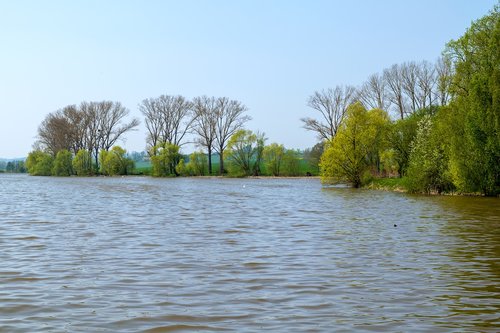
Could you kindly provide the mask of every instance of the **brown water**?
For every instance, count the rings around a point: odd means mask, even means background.
[[[131,178],[43,178],[15,175],[0,175],[0,332],[175,332],[179,331],[302,332],[500,332],[500,199],[478,198],[409,196],[404,194],[341,188],[325,189],[314,179],[171,179]]]

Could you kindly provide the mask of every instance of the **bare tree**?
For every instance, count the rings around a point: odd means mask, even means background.
[[[71,105],[48,115],[38,129],[38,145],[45,148],[53,154],[63,149],[67,149],[76,154],[81,149],[86,149],[93,154],[97,164],[100,149],[109,150],[122,135],[136,127],[140,122],[136,119],[132,119],[129,123],[122,124],[123,119],[129,114],[128,110],[116,102],[102,101],[104,102],[82,102],[79,107]]]
[[[365,83],[364,83],[359,91],[359,100],[368,108],[372,109],[379,108],[377,109],[387,110],[389,108],[390,102],[388,98],[388,93],[386,85],[386,81],[382,75],[377,73],[371,75]]]
[[[435,95],[434,90],[436,82],[436,75],[435,66],[427,61],[421,61],[417,66],[417,84],[419,88],[420,94],[420,104],[421,108],[431,107],[434,103],[435,99]]]
[[[164,126],[164,120],[161,113],[159,109],[156,105],[156,99],[152,98],[143,100],[139,105],[139,109],[145,118],[145,123],[147,131],[148,131],[146,140],[147,144],[147,150],[149,154],[153,153],[157,150],[150,149],[158,145],[161,141],[162,130]]]
[[[400,119],[404,119],[406,112],[405,99],[403,91],[403,84],[402,69],[400,65],[394,64],[390,68],[383,70],[383,76],[388,88],[389,92],[389,98],[391,102],[395,107],[395,112],[399,115]]]
[[[82,102],[80,105],[80,112],[82,112],[84,119],[84,127],[85,131],[83,141],[84,139],[84,146],[92,155],[95,161],[96,165],[98,164],[98,156],[100,148],[101,135],[99,127],[100,123],[99,119],[98,104],[97,102]]]
[[[436,75],[436,91],[437,97],[441,106],[448,104],[450,97],[450,93],[449,93],[453,75],[452,63],[449,58],[443,57],[439,57],[435,65]]]
[[[413,113],[418,110],[422,108],[420,94],[418,84],[418,65],[414,62],[408,62],[402,64],[401,69],[402,67],[401,75],[402,73],[402,83],[403,91],[407,98],[410,108],[409,113]]]
[[[38,128],[38,146],[43,147],[54,156],[60,151],[66,149],[70,150],[72,145],[71,138],[71,125],[70,120],[65,117],[63,110],[59,110],[55,112],[47,115]]]
[[[191,129],[194,118],[192,114],[192,103],[184,98],[185,97],[179,95],[175,96],[163,95],[157,99],[157,104],[163,116],[164,124],[162,139],[165,142],[169,142],[180,147],[184,144],[182,141],[185,136]]]
[[[207,148],[208,160],[208,169],[210,176],[212,173],[212,156],[216,134],[217,116],[216,110],[217,108],[217,103],[215,97],[200,96],[193,99],[193,109],[194,115],[193,132],[198,135],[197,143],[201,146]]]
[[[85,143],[86,122],[86,118],[84,114],[75,105],[71,105],[64,108],[63,111],[64,116],[68,119],[69,126],[70,138],[69,137],[71,147],[70,151],[71,151],[76,155],[79,150],[86,148]]]
[[[130,122],[122,123],[123,119],[129,114],[129,110],[122,106],[120,102],[102,101],[104,102],[97,103],[98,109],[100,148],[108,151],[124,133],[132,130],[140,124],[140,122],[137,118],[133,118]]]
[[[179,95],[176,96],[164,95],[159,96],[161,97],[146,99],[138,106],[145,117],[146,125],[148,132],[148,136],[147,141],[151,148],[161,142],[167,142],[179,146],[184,144],[183,140],[185,136],[191,129],[194,119],[192,109],[192,103]]]
[[[244,124],[251,119],[251,117],[243,114],[247,111],[247,107],[237,100],[231,100],[226,97],[219,97],[216,102],[216,120],[215,143],[215,150],[218,152],[220,160],[220,174],[224,174],[224,151],[231,136],[238,130],[242,128]]]
[[[322,90],[321,92],[316,91],[309,99],[307,105],[321,114],[321,120],[308,117],[300,119],[304,124],[304,128],[311,131],[317,132],[319,139],[330,140],[335,136],[338,129],[346,114],[348,106],[354,102],[356,89],[351,86],[338,86],[333,89]]]

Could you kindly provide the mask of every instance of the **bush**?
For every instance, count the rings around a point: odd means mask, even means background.
[[[188,171],[191,175],[198,176],[202,176],[206,175],[208,171],[207,172],[208,159],[206,155],[202,152],[193,152],[189,157],[189,162],[187,163],[187,167]]]
[[[449,164],[449,159],[446,147],[442,140],[443,137],[435,126],[430,115],[425,115],[418,124],[417,134],[412,146],[408,170],[408,189],[410,192],[429,193],[440,193],[453,190],[453,186],[450,173],[448,168]]]
[[[52,175],[52,171],[54,159],[53,156],[48,153],[43,152],[39,150],[37,150],[29,153],[26,163],[27,168],[30,175],[37,176],[48,176]]]
[[[71,176],[73,173],[72,158],[73,160],[72,153],[67,150],[62,150],[58,152],[54,161],[52,172],[53,176]]]
[[[92,157],[90,152],[84,149],[82,149],[77,152],[72,162],[73,169],[77,176],[88,176],[92,174],[93,174],[93,166]]]

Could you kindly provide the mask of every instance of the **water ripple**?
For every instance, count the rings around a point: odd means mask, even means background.
[[[190,332],[194,331],[283,332],[354,332],[445,332],[468,331],[495,332],[500,330],[500,207],[496,198],[427,197],[343,188],[322,188],[317,179],[219,179],[83,178],[48,178],[17,175],[0,175],[1,196],[0,201],[0,332]]]

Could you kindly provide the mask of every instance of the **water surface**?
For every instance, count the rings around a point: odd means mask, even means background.
[[[324,189],[317,179],[155,179],[143,177],[111,178],[50,178],[0,174],[0,332],[185,332],[189,331],[282,332],[498,332],[500,328],[500,201],[491,198],[409,196],[404,194],[342,188]]]

